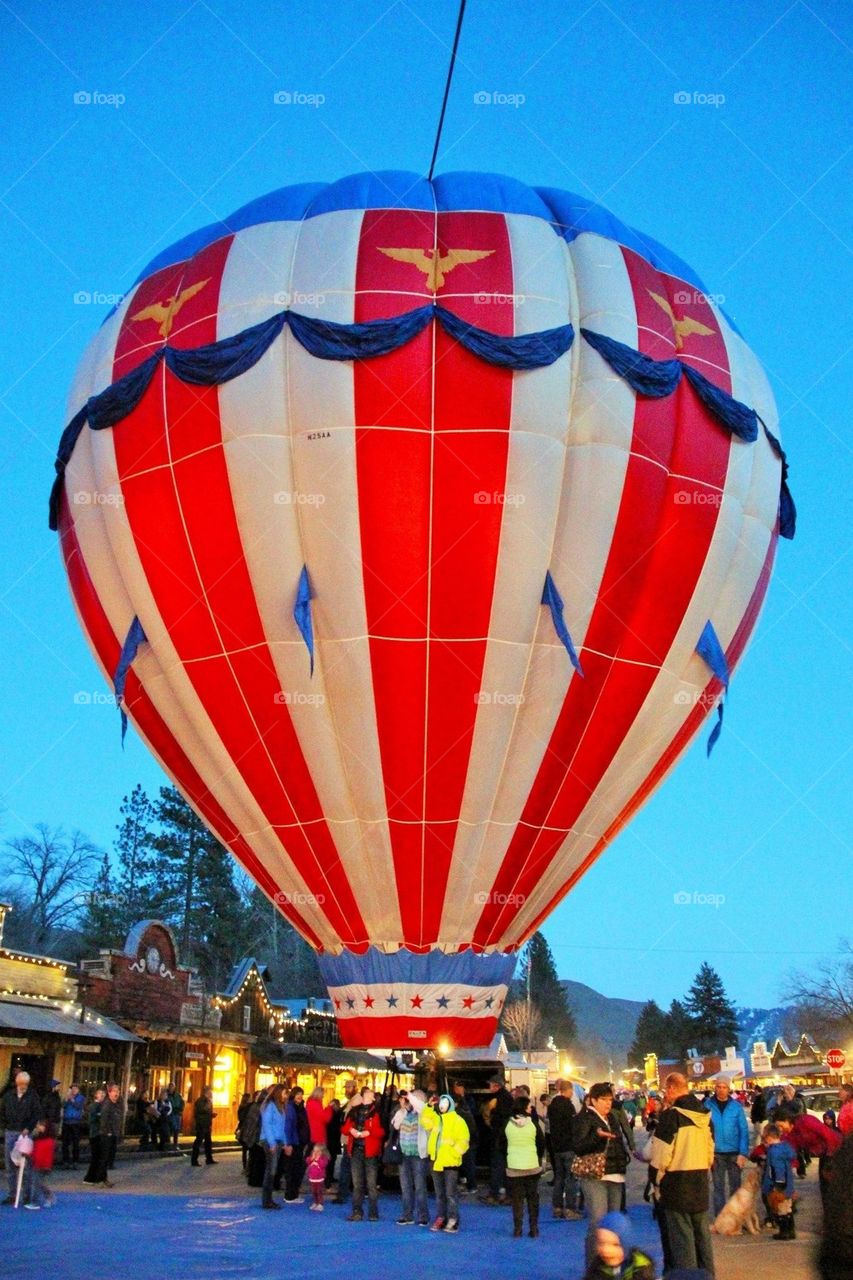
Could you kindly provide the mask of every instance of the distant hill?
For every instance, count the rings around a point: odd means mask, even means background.
[[[599,1061],[612,1057],[614,1067],[623,1066],[628,1049],[633,1041],[637,1021],[644,1002],[605,996],[584,984],[564,979],[561,983],[566,991],[578,1025],[578,1037],[581,1044],[589,1046]],[[788,1025],[789,1009],[777,1007],[772,1009],[738,1008],[739,1034],[737,1048],[742,1052],[747,1052],[755,1040],[764,1040],[771,1046],[784,1032],[788,1033],[789,1042],[795,1042],[799,1035]]]

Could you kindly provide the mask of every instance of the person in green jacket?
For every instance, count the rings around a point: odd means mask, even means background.
[[[415,1109],[419,1112],[421,1125],[428,1133],[428,1155],[432,1164],[432,1173],[437,1201],[437,1216],[430,1229],[434,1231],[457,1232],[459,1227],[458,1181],[461,1164],[470,1142],[469,1130],[465,1121],[457,1111],[454,1099],[449,1094],[442,1094],[434,1106],[426,1104],[412,1092],[410,1099]]]
[[[633,1245],[632,1224],[626,1215],[618,1211],[611,1211],[603,1216],[597,1224],[595,1255],[585,1275],[584,1280],[655,1280],[655,1268],[651,1259]]]
[[[513,1113],[498,1138],[506,1161],[506,1176],[511,1198],[515,1238],[523,1235],[524,1205],[527,1204],[530,1238],[539,1237],[539,1184],[542,1172],[542,1160],[545,1150],[545,1139],[540,1125],[531,1113],[531,1103],[529,1097],[521,1096],[514,1100]]]

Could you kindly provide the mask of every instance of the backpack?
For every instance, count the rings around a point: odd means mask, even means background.
[[[259,1141],[261,1126],[260,1104],[256,1102],[250,1106],[240,1127],[240,1139],[243,1146],[250,1149]]]

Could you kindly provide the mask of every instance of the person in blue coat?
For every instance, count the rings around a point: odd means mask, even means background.
[[[287,1133],[285,1119],[285,1087],[281,1084],[277,1084],[270,1091],[266,1099],[261,1105],[260,1118],[260,1142],[265,1154],[265,1170],[262,1194],[262,1209],[281,1209],[281,1204],[273,1199],[273,1186],[277,1171],[279,1158],[283,1151],[287,1150]]]
[[[86,1099],[76,1083],[71,1083],[63,1105],[62,1118],[62,1168],[76,1168],[80,1158],[80,1135],[85,1113]]]
[[[714,1216],[720,1213],[728,1198],[741,1186],[741,1171],[746,1164],[749,1151],[749,1132],[745,1111],[741,1104],[731,1097],[731,1085],[727,1079],[718,1079],[715,1084],[713,1097],[708,1099],[705,1105],[711,1117],[715,1148],[715,1154],[712,1168]]]

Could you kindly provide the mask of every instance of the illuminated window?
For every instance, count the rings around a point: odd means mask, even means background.
[[[234,1053],[226,1049],[222,1049],[215,1059],[212,1083],[214,1107],[226,1107],[231,1105],[235,1089],[236,1065]]]

